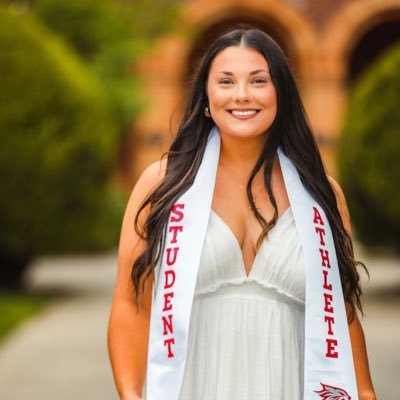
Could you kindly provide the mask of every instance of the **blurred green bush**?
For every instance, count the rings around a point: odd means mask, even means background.
[[[19,293],[12,291],[5,291],[1,290],[0,295],[0,345],[8,336],[13,330],[25,320],[32,317],[43,310],[47,305],[50,299],[50,295],[30,293]]]
[[[19,274],[31,257],[39,253],[103,249],[116,244],[122,210],[120,198],[108,182],[115,161],[118,136],[118,130],[112,115],[107,97],[101,86],[91,75],[86,67],[75,55],[73,51],[31,16],[0,8],[0,132],[2,145],[0,149],[0,175],[1,185],[0,208],[1,227],[0,234],[0,283],[7,286],[18,284]]]
[[[77,1],[65,0],[32,0],[31,11],[54,32],[63,37],[88,65],[104,87],[111,102],[116,120],[120,127],[121,132],[131,129],[132,121],[145,105],[145,100],[141,94],[140,83],[134,75],[135,62],[151,49],[152,40],[174,28],[176,23],[182,0],[133,0],[129,1],[99,0],[81,0]]]
[[[400,44],[397,44],[371,65],[368,69],[357,81],[351,91],[349,105],[345,122],[338,154],[338,164],[341,181],[345,191],[357,236],[364,244],[369,245],[387,246],[400,250],[400,167],[399,161],[400,143],[399,127],[400,123],[399,101],[400,87]]]
[[[91,73],[95,75],[105,90],[110,102],[118,128],[122,132],[130,128],[132,121],[141,109],[141,100],[139,95],[138,84],[134,78],[131,70],[135,59],[141,53],[133,34],[133,30],[127,15],[127,8],[118,2],[107,0],[82,0],[78,1],[62,0],[34,0],[32,4],[31,12],[50,29],[64,39],[90,68]]]
[[[174,28],[182,0],[138,0],[121,2],[110,0],[34,0],[30,1],[10,0],[1,2],[0,15],[0,131],[2,143],[0,150],[0,173],[3,180],[0,204],[0,216],[3,229],[0,234],[0,286],[10,287],[20,285],[23,271],[32,257],[39,253],[98,250],[107,248],[116,243],[127,193],[120,194],[108,183],[110,173],[117,172],[118,152],[131,132],[133,122],[144,105],[139,81],[135,74],[135,62],[152,49],[153,39]]]

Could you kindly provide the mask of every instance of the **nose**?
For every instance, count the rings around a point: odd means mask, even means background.
[[[247,84],[243,83],[238,83],[235,92],[234,92],[232,97],[234,102],[246,102],[251,101],[253,97],[252,96],[248,87]]]

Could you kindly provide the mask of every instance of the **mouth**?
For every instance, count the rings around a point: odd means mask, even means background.
[[[229,109],[231,110],[227,110],[230,114],[236,118],[241,119],[247,119],[252,118],[261,110],[257,109]]]

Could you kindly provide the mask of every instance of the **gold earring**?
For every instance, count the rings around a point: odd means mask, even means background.
[[[206,117],[211,118],[211,114],[210,114],[208,106],[206,106],[204,110],[204,113]]]

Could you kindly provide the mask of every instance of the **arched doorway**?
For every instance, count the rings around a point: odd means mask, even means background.
[[[319,47],[320,57],[324,62],[319,64],[319,68],[325,76],[325,88],[324,92],[329,94],[325,101],[325,111],[329,118],[331,133],[327,160],[329,165],[333,166],[333,175],[335,175],[337,141],[341,135],[341,128],[347,107],[348,89],[353,81],[373,59],[380,55],[385,47],[389,46],[398,34],[399,27],[400,0],[388,0],[384,2],[373,0],[366,0],[361,2],[350,2],[339,9],[330,19],[324,30]]]
[[[350,85],[368,66],[371,63],[393,45],[400,41],[400,9],[397,13],[391,13],[387,15],[382,15],[380,21],[376,25],[372,25],[360,38],[350,54],[348,62],[348,69],[347,80]]]

